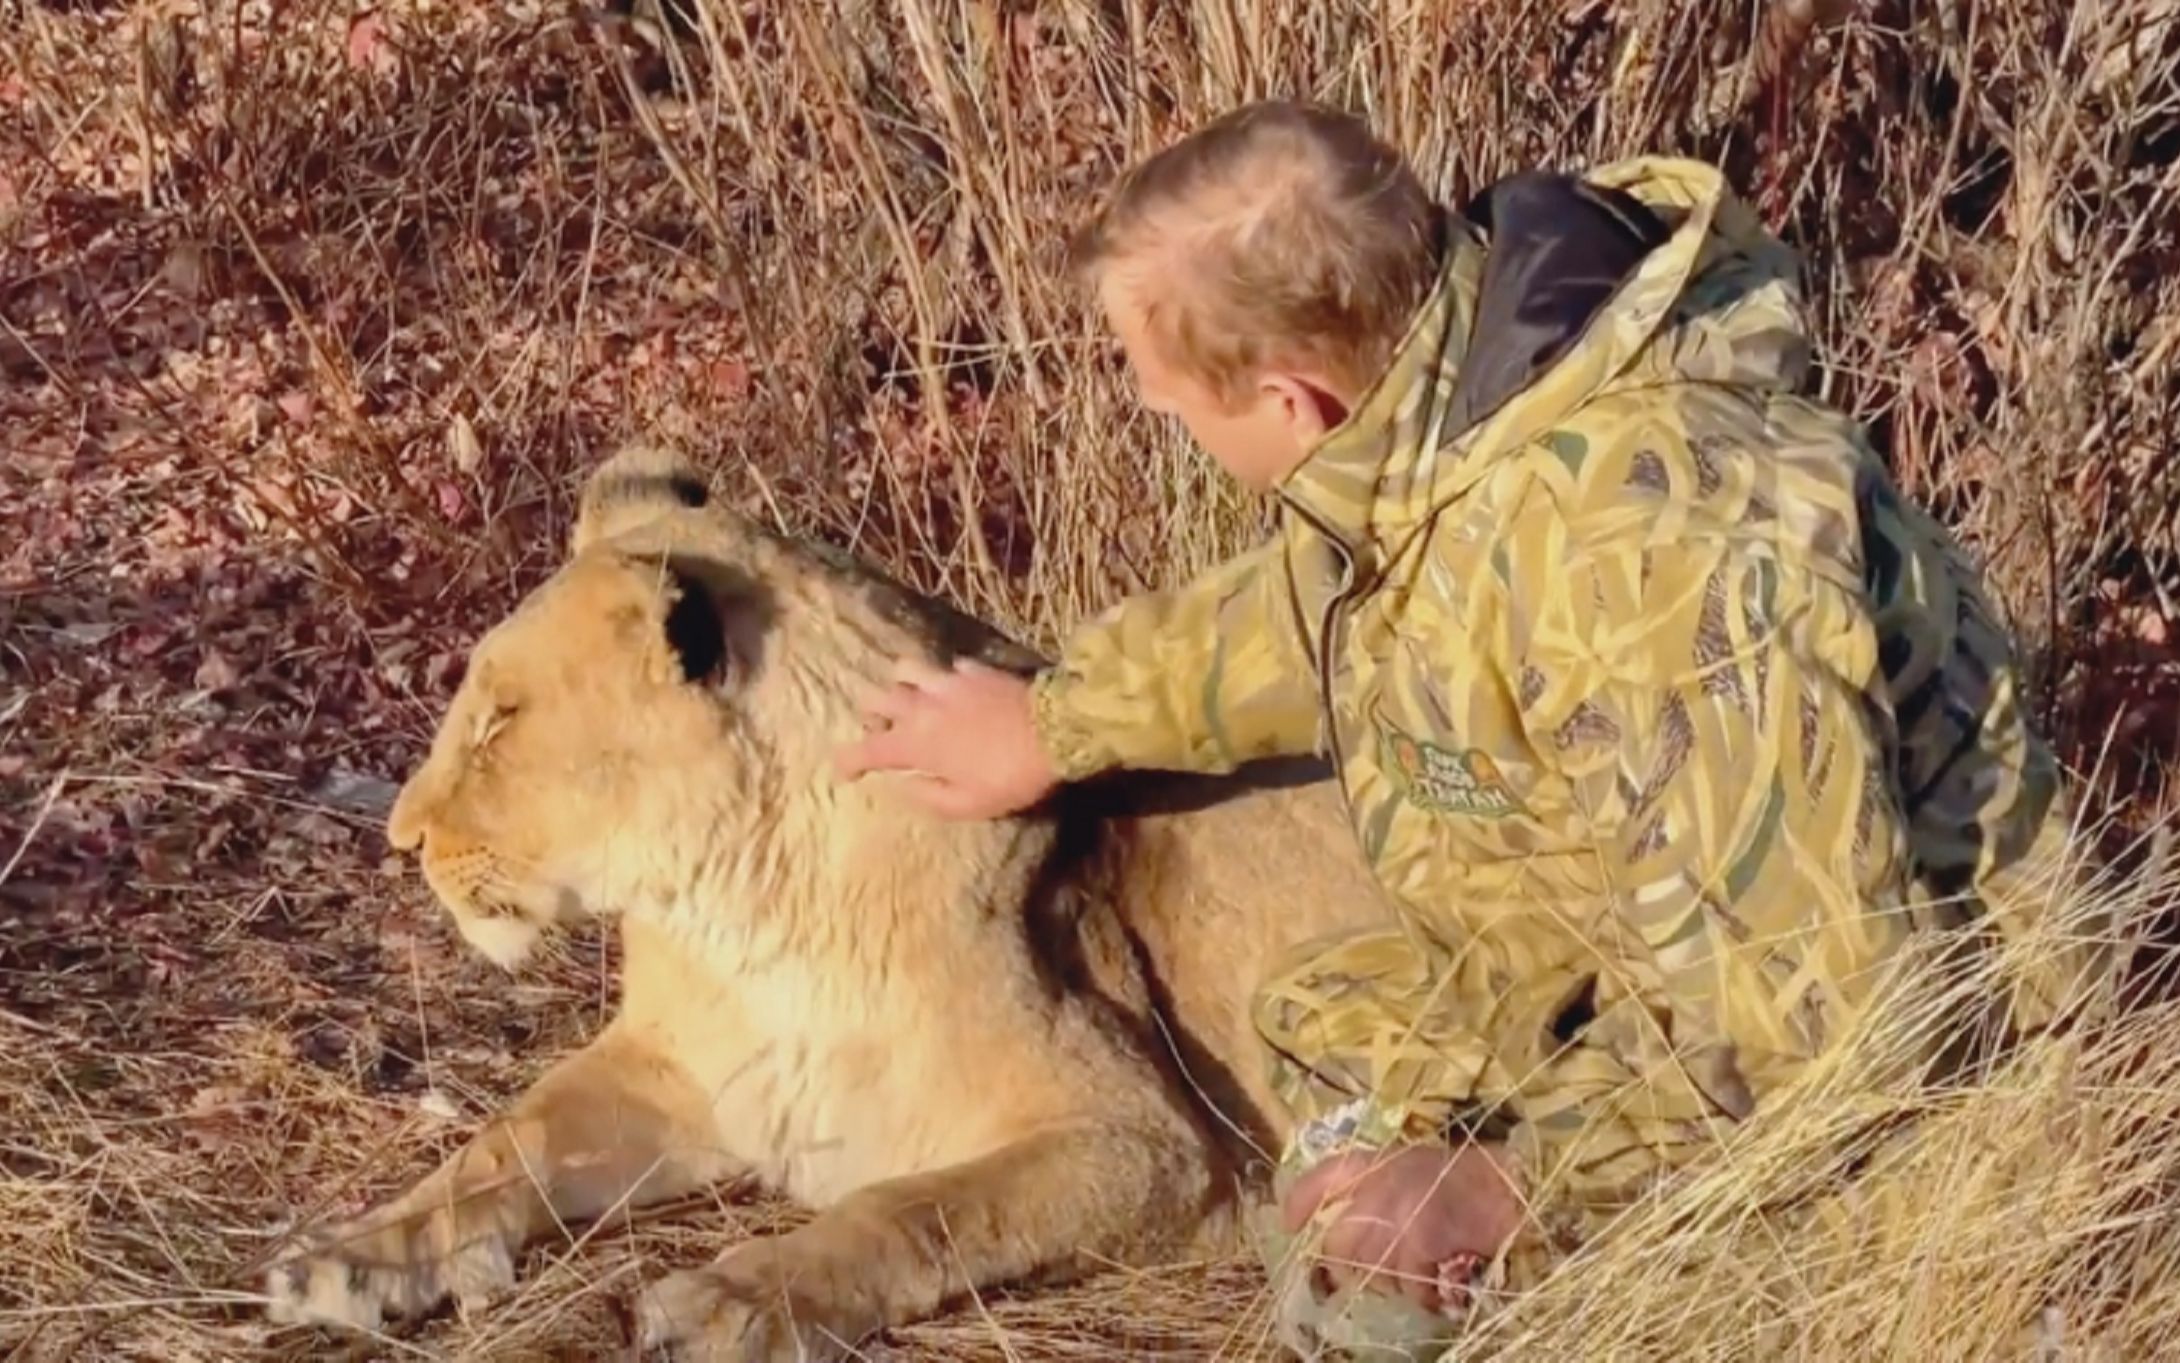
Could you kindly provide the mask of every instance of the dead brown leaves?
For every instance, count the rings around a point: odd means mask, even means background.
[[[1141,417],[1053,250],[1118,163],[1243,92],[1295,87],[1375,108],[1448,179],[1468,182],[1518,161],[1674,149],[1722,158],[1807,252],[1835,393],[1875,424],[1908,484],[1958,520],[2037,646],[2065,750],[2138,797],[2180,756],[2175,563],[2173,137],[2167,69],[2079,6],[1984,11],[1974,34],[1946,32],[1951,13],[1882,6],[1812,39],[1792,100],[1703,134],[1703,86],[1750,45],[1747,8],[1714,3],[1672,17],[1616,4],[1409,7],[1396,35],[1358,7],[1295,7],[1252,29],[1174,6],[937,7],[920,38],[883,7],[718,4],[665,101],[630,101],[601,28],[528,4],[234,5],[185,2],[118,11],[36,10],[0,63],[0,883],[0,1307],[57,1308],[40,1346],[114,1358],[308,1356],[322,1341],[262,1336],[230,1293],[285,1220],[323,1200],[352,1207],[422,1167],[454,1134],[441,1112],[482,1113],[610,1006],[603,960],[586,944],[509,998],[456,944],[378,828],[475,636],[559,557],[571,479],[628,432],[664,433],[706,457],[745,506],[859,547],[905,575],[1042,639],[1126,589],[1169,581],[1253,534],[1255,508],[1223,495],[1174,434]],[[907,1333],[924,1357],[1108,1357],[1128,1339],[1215,1354],[1252,1279],[1225,1267],[1013,1302]],[[596,1246],[547,1281],[601,1350],[617,1329],[596,1288],[782,1214],[731,1208]],[[470,1357],[543,1357],[553,1314],[513,1312],[421,1336]],[[2043,35],[2079,34],[2061,61]]]

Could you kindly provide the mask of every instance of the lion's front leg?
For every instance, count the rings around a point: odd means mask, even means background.
[[[353,1221],[321,1230],[268,1272],[269,1312],[276,1321],[334,1323],[375,1330],[383,1321],[424,1313],[451,1296],[468,1307],[511,1285],[513,1258],[532,1237],[566,1223],[593,1218],[614,1208],[661,1201],[717,1181],[735,1171],[713,1141],[707,1106],[677,1065],[644,1035],[616,1023],[585,1049],[561,1061],[442,1165],[397,1199]]]
[[[921,1319],[971,1291],[1028,1279],[1063,1280],[1100,1261],[1148,1262],[1168,1254],[1185,1241],[1207,1210],[1213,1177],[1204,1146],[1180,1126],[1085,1123],[1032,1136],[963,1165],[874,1185],[844,1199],[799,1230],[738,1245],[709,1266],[665,1277],[644,1293],[637,1311],[644,1346],[680,1363],[798,1363],[847,1358],[858,1341],[876,1331]]]

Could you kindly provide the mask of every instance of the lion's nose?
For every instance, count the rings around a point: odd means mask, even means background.
[[[387,830],[389,841],[395,849],[406,852],[421,849],[426,835],[423,801],[419,798],[415,785],[411,783],[401,790],[389,814]]]

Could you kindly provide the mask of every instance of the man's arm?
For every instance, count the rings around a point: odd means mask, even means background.
[[[1033,805],[1060,783],[1119,766],[1223,772],[1255,758],[1309,751],[1317,739],[1316,691],[1297,627],[1283,551],[1276,539],[1175,589],[1128,598],[1075,631],[1055,665],[1031,681],[967,662],[949,671],[918,662],[902,663],[891,686],[865,700],[865,718],[874,730],[840,750],[836,770],[850,781],[870,771],[905,772],[906,789],[930,811],[952,818],[993,818]]]
[[[1056,663],[1033,684],[1033,710],[1038,736],[1061,780],[1073,780],[1116,766],[1224,773],[1249,760],[1312,751],[1318,739],[1319,709],[1313,671],[1302,647],[1282,545],[1276,538],[1174,589],[1127,598],[1073,631]]]

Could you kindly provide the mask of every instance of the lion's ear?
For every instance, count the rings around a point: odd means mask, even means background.
[[[760,583],[721,565],[677,554],[652,563],[663,574],[667,605],[660,619],[664,648],[684,681],[710,690],[754,676],[763,664],[765,646],[776,616],[771,592]]]
[[[571,555],[662,515],[707,506],[711,498],[707,481],[695,465],[677,452],[662,446],[639,443],[624,446],[594,470],[582,489],[570,546]]]

